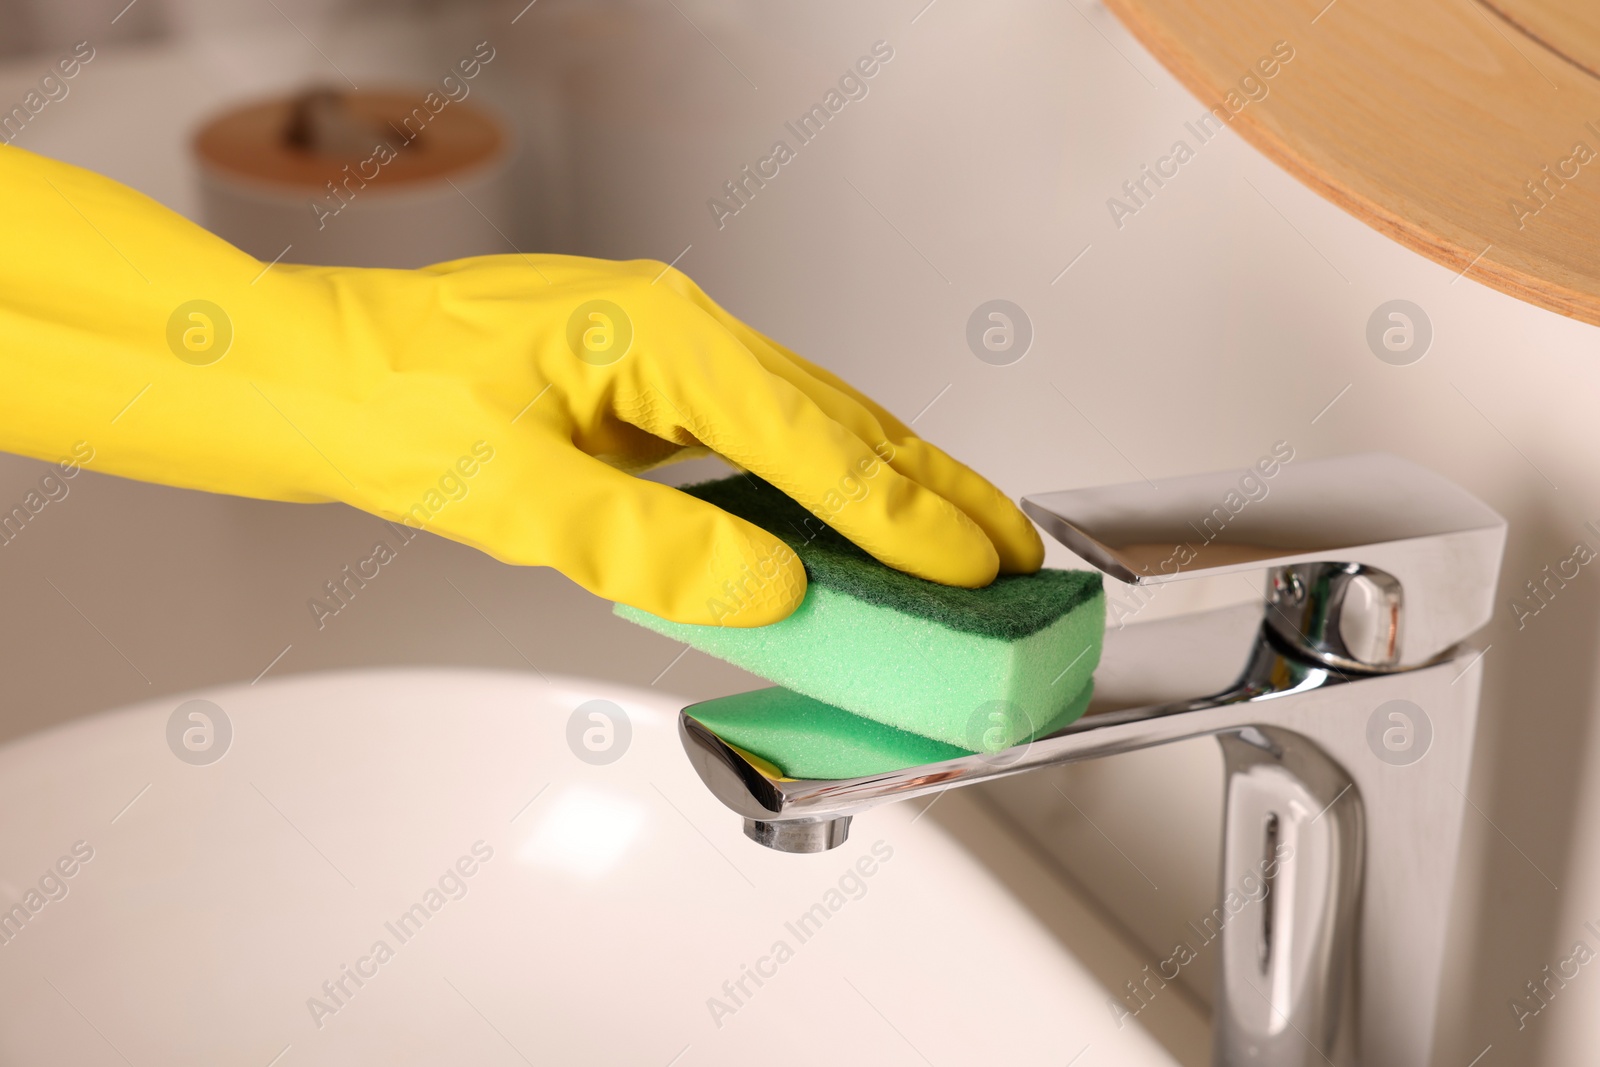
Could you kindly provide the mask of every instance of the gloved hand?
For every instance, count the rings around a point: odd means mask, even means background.
[[[727,314],[685,276],[658,263],[515,255],[476,257],[413,271],[264,265],[136,192],[79,169],[8,147],[0,148],[0,449],[55,461],[90,446],[93,469],[165,484],[285,501],[338,501],[469,544],[509,563],[553,566],[590,591],[677,621],[752,626],[783,619],[803,597],[805,574],[793,552],[765,531],[635,472],[697,450],[709,450],[773,483],[886,564],[938,582],[977,588],[1004,573],[1036,571],[1044,553],[1035,529],[995,487],[925,442],[872,401]]]

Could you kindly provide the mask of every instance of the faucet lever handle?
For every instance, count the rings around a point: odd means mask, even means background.
[[[1268,569],[1268,624],[1302,653],[1341,670],[1392,671],[1426,665],[1489,620],[1505,538],[1505,520],[1480,500],[1440,475],[1399,457],[1376,453],[1295,462],[1293,449],[1280,441],[1271,456],[1241,470],[1041,494],[1024,498],[1022,509],[1056,539],[1109,576],[1129,584],[1148,585],[1223,573]]]

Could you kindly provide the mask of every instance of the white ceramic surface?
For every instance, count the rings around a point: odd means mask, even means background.
[[[504,159],[486,165],[424,183],[418,188],[384,192],[374,181],[374,191],[346,203],[297,188],[280,189],[245,181],[199,165],[203,226],[266,263],[287,254],[297,263],[404,268],[508,251],[504,232],[514,194]],[[311,204],[341,203],[343,207],[322,221]]]
[[[559,677],[488,671],[396,670],[323,674],[162,699],[73,722],[0,748],[0,908],[44,902],[0,948],[0,1063],[275,1065],[378,1063],[791,1064],[1171,1064],[1138,1026],[1115,1027],[1104,990],[965,852],[908,806],[887,807],[859,820],[848,844],[822,856],[788,856],[759,849],[698,783],[679,749],[673,698]],[[191,697],[214,701],[233,729],[224,756],[204,766],[179,760],[167,738],[174,709]],[[566,739],[574,709],[596,698],[624,707],[633,735],[619,759],[602,766],[580,760]],[[736,1002],[722,987],[749,966],[769,974]],[[834,908],[802,938],[789,926],[816,904]],[[412,928],[395,925],[415,903],[433,909]],[[765,960],[781,940],[793,956]],[[710,997],[734,1010],[713,1015]]]

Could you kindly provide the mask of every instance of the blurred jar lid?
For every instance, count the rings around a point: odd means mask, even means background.
[[[1451,269],[1524,300],[1592,324],[1600,324],[1600,46],[1600,5],[1588,0],[1105,0],[1127,27],[1220,119],[1302,182],[1379,231]]]
[[[227,176],[274,186],[323,190],[330,181],[338,183],[347,165],[360,166],[368,179],[373,169],[381,169],[380,189],[397,190],[497,163],[507,151],[507,137],[499,121],[484,109],[430,90],[387,91],[312,88],[290,96],[277,97],[233,108],[209,120],[195,135],[194,149],[203,166]]]

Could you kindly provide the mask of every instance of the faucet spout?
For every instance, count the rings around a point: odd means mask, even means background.
[[[765,821],[747,818],[744,822],[744,833],[754,841],[777,851],[791,853],[813,853],[827,851],[842,845],[847,839],[851,815],[830,818]]]
[[[1000,750],[855,779],[805,780],[777,776],[722,740],[695,717],[696,704],[681,713],[678,728],[688,756],[703,781],[722,802],[751,823],[826,822],[854,816],[879,804],[990,781],[1042,768],[1103,757],[1188,739],[1249,729],[1270,718],[1257,706],[1260,702],[1346,684],[1352,677],[1320,665],[1303,663],[1282,651],[1270,628],[1259,624],[1259,610],[1243,607],[1130,628],[1112,635],[1106,644],[1095,703],[1082,719],[1048,737]],[[1257,631],[1244,674],[1223,690],[1204,698],[1127,706],[1115,698],[1119,678],[1149,678],[1149,663],[1170,641],[1173,630],[1186,630],[1189,658],[1213,664],[1226,655],[1237,663],[1239,622],[1255,621]],[[746,830],[755,841],[783,851],[819,851],[813,847],[788,847],[812,840],[806,835],[783,837]],[[835,845],[844,843],[843,829],[827,839]]]

